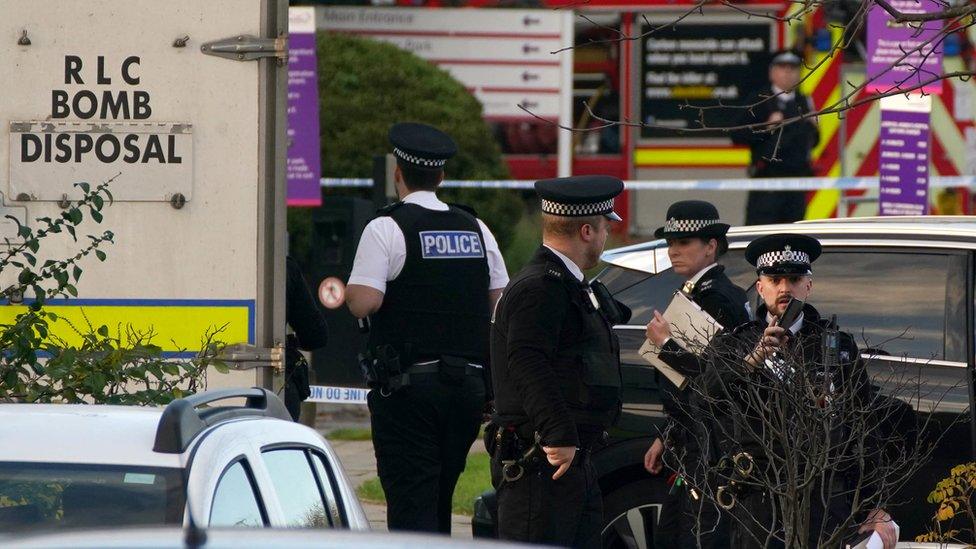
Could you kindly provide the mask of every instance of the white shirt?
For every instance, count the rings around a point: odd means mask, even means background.
[[[701,270],[687,281],[686,283],[690,283],[692,287],[697,284],[697,283],[709,270],[718,265],[717,263],[712,263]]]
[[[557,250],[547,245],[543,245],[548,249],[559,258],[560,258],[570,272],[578,281],[583,281],[584,275],[579,266],[572,260],[568,257]]]
[[[402,230],[392,218],[384,216],[373,220],[365,227],[359,243],[348,283],[371,287],[385,293],[387,282],[396,279],[404,267],[407,252],[405,239]],[[489,290],[504,288],[509,280],[504,262],[496,240],[486,225],[478,219],[483,238],[489,269]],[[429,210],[442,211],[448,210],[449,206],[438,198],[433,191],[415,191],[404,197],[403,202],[418,205]]]

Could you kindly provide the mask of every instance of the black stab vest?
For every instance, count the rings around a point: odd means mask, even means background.
[[[489,327],[489,269],[484,237],[477,219],[469,213],[453,206],[444,211],[431,210],[415,204],[400,203],[380,213],[392,217],[403,233],[406,244],[406,257],[404,267],[397,277],[388,283],[381,307],[371,318],[369,346],[372,350],[381,345],[390,345],[400,352],[402,365],[434,359],[447,355],[461,357],[482,365],[487,364]]]

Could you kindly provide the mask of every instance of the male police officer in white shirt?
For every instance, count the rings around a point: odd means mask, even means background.
[[[388,525],[391,530],[412,530],[450,533],[452,495],[469,450],[478,433],[485,404],[489,400],[488,343],[490,312],[509,279],[496,241],[487,226],[470,211],[440,201],[434,191],[443,179],[445,164],[458,150],[449,135],[423,124],[407,123],[393,125],[389,135],[397,162],[394,181],[400,201],[380,211],[380,216],[366,226],[358,247],[347,291],[347,304],[357,318],[371,317],[368,355],[364,363],[368,382],[374,389],[369,395],[373,439],[380,479],[388,502]]]

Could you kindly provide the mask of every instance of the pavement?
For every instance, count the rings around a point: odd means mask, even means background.
[[[377,476],[375,457],[371,441],[365,441],[329,440],[330,444],[337,454],[342,464],[344,470],[354,488],[358,488],[364,482]],[[363,507],[371,526],[374,530],[387,531],[386,505],[362,502]],[[452,515],[452,537],[459,538],[472,538],[471,517],[460,515]],[[479,448],[480,444],[476,442],[473,449]]]

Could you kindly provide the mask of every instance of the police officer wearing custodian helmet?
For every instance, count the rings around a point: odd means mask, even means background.
[[[379,216],[367,225],[359,243],[347,291],[348,307],[357,318],[371,317],[368,351],[360,362],[371,388],[368,399],[378,472],[388,503],[389,530],[410,530],[450,533],[452,495],[471,445],[477,436],[487,397],[489,314],[508,278],[498,246],[487,226],[470,211],[440,201],[434,191],[443,179],[445,164],[458,150],[452,138],[435,128],[417,123],[395,124],[388,134],[396,157],[395,186],[401,200],[381,210]]]
[[[492,480],[497,490],[499,538],[576,547],[598,547],[603,522],[601,492],[588,454],[620,412],[620,387],[619,347],[612,325],[629,320],[630,311],[610,297],[600,283],[587,284],[583,271],[597,265],[609,233],[609,221],[621,219],[613,212],[613,199],[624,189],[621,180],[606,176],[585,176],[540,181],[536,183],[543,214],[543,244],[507,287],[494,312],[491,334],[492,372],[497,411],[486,433],[486,445],[492,457]]]

